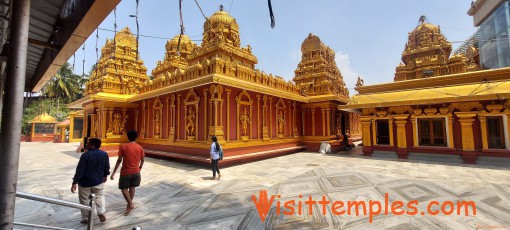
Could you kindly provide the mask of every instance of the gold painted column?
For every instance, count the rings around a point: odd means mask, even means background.
[[[409,115],[408,114],[405,114],[401,115],[394,115],[393,118],[395,121],[397,128],[397,150],[396,152],[399,158],[403,159],[407,159],[407,141],[406,134],[407,136],[406,127],[406,123],[407,125]]]
[[[269,97],[269,119],[268,117],[269,121],[268,123],[269,129],[269,138],[273,138],[272,131],[272,97]]]
[[[389,126],[389,134],[390,146],[394,146],[394,141],[393,126],[393,118],[390,117],[388,122]]]
[[[377,145],[377,120],[375,119],[370,120],[372,121],[372,137],[373,145]]]
[[[180,130],[180,100],[181,94],[177,94],[177,104],[176,108],[177,112],[177,122],[176,126],[178,127],[176,127],[177,133],[177,140],[180,140],[180,135],[181,137]]]
[[[487,132],[486,121],[486,117],[480,114],[478,118],[480,122],[481,131],[482,141],[482,149],[488,149],[488,143]]]
[[[207,114],[207,94],[208,90],[206,89],[203,90],[204,98],[204,112],[203,110],[204,117],[204,121],[203,119],[204,125],[204,141],[209,142],[207,133],[208,127]]]
[[[370,116],[362,116],[360,117],[362,129],[362,136],[363,152],[365,156],[371,156],[371,155],[373,151],[371,145],[372,147],[371,132],[371,124],[372,120]]]
[[[418,147],[419,145],[418,141],[417,128],[417,119],[413,117],[411,117],[411,121],[413,130],[413,145],[414,147]]]
[[[165,118],[166,116],[166,122],[167,122],[165,127],[162,128],[165,128],[161,130],[161,135],[163,140],[163,136],[164,134],[164,138],[168,138],[169,132],[170,123],[169,108],[169,97],[166,97],[165,100],[166,113]],[[163,122],[162,123],[163,125]]]
[[[226,116],[227,120],[226,129],[226,141],[229,141],[230,121],[230,99],[231,89],[226,89],[227,99],[227,105]]]
[[[261,95],[258,94],[256,95],[257,99],[257,139],[260,139],[261,138],[260,134],[261,132],[262,126],[260,122],[261,118],[260,120],[260,108],[261,110],[260,105]]]
[[[454,148],[453,130],[453,118],[452,114],[449,114],[448,121],[448,147],[450,148]]]
[[[311,112],[312,122],[311,121],[312,125],[312,136],[315,136],[315,122],[316,124],[315,119],[315,108],[311,108]]]
[[[475,150],[473,132],[473,122],[476,120],[474,119],[478,114],[474,112],[455,112],[455,114],[459,119],[461,125],[462,149],[462,158],[465,163],[475,164],[477,158]]]

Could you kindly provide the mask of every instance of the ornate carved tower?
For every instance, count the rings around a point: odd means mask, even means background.
[[[85,93],[86,95],[95,94],[100,92],[120,94],[138,94],[144,82],[148,80],[147,69],[144,65],[137,52],[137,41],[135,36],[131,33],[130,29],[127,27],[117,33],[115,40],[111,40],[107,39],[105,44],[101,51],[101,57],[89,80],[86,84]]]
[[[293,80],[298,86],[302,90],[302,94],[313,96],[314,95],[334,94],[335,95],[342,98],[349,98],[349,93],[346,87],[341,74],[335,62],[335,52],[329,47],[323,44],[319,37],[310,33],[307,38],[303,42],[301,47],[302,55],[302,59],[295,71],[295,76]]]
[[[469,60],[464,53],[457,54],[450,57],[452,50],[451,44],[441,32],[440,27],[425,21],[425,16],[421,16],[419,24],[412,32],[408,34],[408,41],[402,54],[402,63],[397,67],[394,80],[397,81],[424,78],[452,74],[461,73],[469,71],[476,70],[476,66],[470,66]]]

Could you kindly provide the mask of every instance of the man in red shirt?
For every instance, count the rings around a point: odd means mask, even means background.
[[[124,197],[127,203],[127,208],[124,215],[129,215],[130,213],[135,207],[133,203],[133,199],[135,194],[135,188],[140,185],[141,177],[140,172],[144,163],[144,152],[142,147],[138,144],[135,141],[138,136],[137,132],[134,130],[132,130],[127,133],[128,138],[130,142],[122,145],[119,149],[118,158],[115,167],[111,176],[111,180],[114,180],[114,176],[120,164],[122,163],[119,182],[119,189],[121,189],[123,197]]]

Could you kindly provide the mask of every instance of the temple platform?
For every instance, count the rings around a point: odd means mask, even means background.
[[[227,166],[240,164],[270,158],[303,151],[307,148],[304,146],[297,146],[289,144],[261,146],[253,147],[224,150],[224,158],[219,163],[220,166]],[[190,163],[194,163],[204,165],[209,165],[209,157],[208,153],[203,154],[203,150],[200,154],[186,154],[147,148],[145,150],[146,155],[162,158],[167,158]]]

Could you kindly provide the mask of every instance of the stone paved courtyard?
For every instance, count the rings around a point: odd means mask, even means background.
[[[134,226],[140,226],[144,229],[478,229],[510,229],[510,167],[467,165],[452,163],[440,163],[412,160],[402,161],[384,158],[367,158],[359,155],[359,148],[333,155],[324,155],[304,152],[221,169],[223,177],[220,181],[207,180],[212,176],[208,168],[147,157],[142,173],[142,185],[137,191],[135,199],[136,208],[129,217],[122,215],[125,203],[117,187],[117,181],[108,181],[105,186],[108,220],[103,225],[96,219],[98,229],[130,229]],[[432,200],[443,201],[474,200],[477,206],[477,216],[413,215],[378,215],[370,224],[368,216],[333,215],[329,204],[326,215],[322,215],[321,206],[315,205],[313,215],[308,215],[306,208],[302,215],[277,215],[274,202],[265,222],[262,222],[251,198],[253,194],[258,195],[261,189],[266,189],[269,194],[280,194],[282,203],[290,199],[301,200],[298,195],[313,196],[317,201],[324,195],[330,200],[384,201],[384,194],[388,192],[390,200],[406,201],[415,199],[420,201],[419,210],[426,210],[425,203]],[[78,202],[77,194],[70,193],[71,181],[80,155],[74,152],[78,144],[22,143],[21,150],[18,190],[70,201]],[[17,198],[15,221],[49,225],[68,228],[86,229],[79,223],[81,219],[79,210]],[[112,169],[117,158],[110,159]]]

